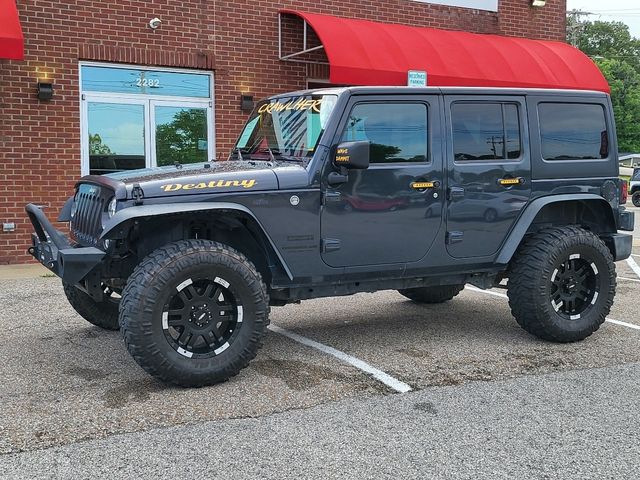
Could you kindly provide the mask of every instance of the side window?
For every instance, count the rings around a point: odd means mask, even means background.
[[[427,105],[420,103],[367,103],[356,105],[351,112],[346,126],[342,136],[342,141],[358,141],[367,140],[371,142],[371,163],[420,162],[425,162],[428,158],[428,114]]]
[[[560,103],[539,103],[538,112],[542,151],[542,157],[547,160],[601,159],[608,158],[609,148],[604,108],[598,104]]]
[[[485,161],[509,159],[518,159],[521,155],[521,133],[519,110],[518,104],[509,103],[469,102],[455,102],[451,107],[454,159],[461,162],[468,161]]]

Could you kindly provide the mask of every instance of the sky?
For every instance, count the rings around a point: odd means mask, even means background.
[[[629,26],[631,35],[640,38],[640,2],[637,0],[607,0],[604,2],[601,0],[567,0],[567,10],[571,10],[575,9],[590,12],[594,14],[588,17],[591,20],[614,21],[621,21]]]

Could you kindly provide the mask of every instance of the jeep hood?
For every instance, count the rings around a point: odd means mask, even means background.
[[[82,178],[79,183],[90,183],[107,186],[115,191],[118,199],[131,198],[134,185],[139,185],[145,198],[208,193],[220,193],[276,190],[280,187],[279,176],[292,176],[301,178],[301,171],[306,176],[306,171],[303,166],[285,162],[252,161],[229,161],[160,167],[120,172],[98,176],[90,175]]]

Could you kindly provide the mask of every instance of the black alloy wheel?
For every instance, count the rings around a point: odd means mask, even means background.
[[[551,303],[555,311],[568,320],[577,320],[591,308],[595,305],[599,295],[598,288],[598,279],[599,271],[595,263],[579,254],[572,254],[554,269],[551,278]]]
[[[178,353],[189,358],[206,358],[220,354],[228,348],[237,334],[238,328],[243,320],[243,306],[238,303],[229,282],[219,277],[214,278],[188,279],[176,287],[176,292],[165,305],[162,313],[164,334],[168,342]]]

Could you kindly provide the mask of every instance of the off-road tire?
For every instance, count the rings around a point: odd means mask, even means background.
[[[404,289],[398,290],[399,293],[413,301],[418,303],[431,304],[439,304],[451,300],[463,290],[464,286],[462,283],[457,285],[449,285]]]
[[[578,227],[568,226],[544,229],[525,240],[510,263],[509,271],[508,292],[509,303],[513,315],[520,326],[528,332],[542,339],[557,342],[573,342],[583,340],[597,330],[605,320],[613,303],[616,287],[616,277],[615,266],[612,255],[602,240],[594,233]],[[559,271],[567,271],[565,264],[582,260],[584,274],[575,278],[586,276],[592,284],[587,290],[584,310],[573,315],[558,309],[563,302],[554,300],[560,289],[554,286]],[[570,280],[562,294],[575,290],[576,281]]]
[[[632,202],[634,206],[639,207],[640,207],[640,189],[632,194]]]
[[[109,330],[119,330],[119,301],[110,297],[106,297],[102,302],[97,302],[86,293],[70,284],[63,282],[63,290],[70,304],[79,315],[92,324],[101,328]]]
[[[268,326],[269,304],[267,289],[259,272],[246,256],[224,244],[205,240],[183,240],[168,244],[152,252],[136,267],[123,290],[120,314],[121,331],[128,350],[138,364],[147,372],[161,381],[187,387],[198,387],[220,383],[239,373],[256,355]],[[163,312],[170,298],[174,298],[185,279],[196,279],[207,277],[229,284],[243,309],[241,323],[236,324],[235,339],[221,352],[206,358],[188,357],[171,345],[166,335],[167,328],[164,323]]]

